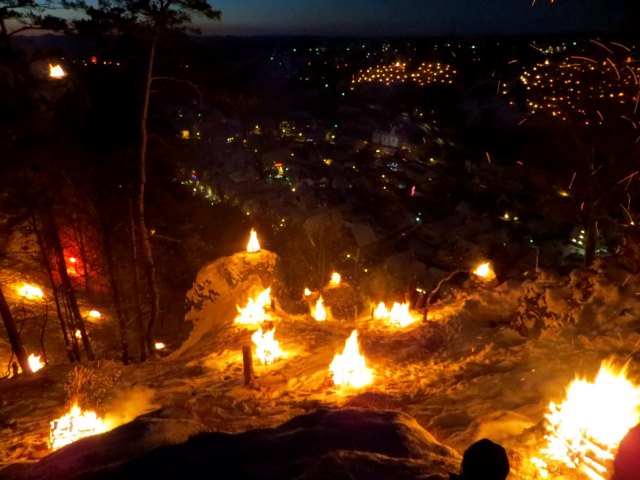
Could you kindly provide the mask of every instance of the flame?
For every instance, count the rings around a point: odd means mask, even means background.
[[[389,312],[384,302],[380,302],[377,306],[374,312],[374,318],[377,319],[388,319],[389,317]]]
[[[54,451],[78,440],[82,438],[106,432],[113,428],[110,423],[98,417],[96,413],[92,411],[84,411],[75,403],[66,414],[59,418],[50,422],[50,430],[49,443],[50,449]]]
[[[32,372],[36,372],[44,367],[44,365],[40,359],[40,356],[37,356],[33,353],[29,355],[28,360],[29,366]]]
[[[248,241],[247,248],[247,252],[252,253],[256,252],[260,250],[260,246],[255,229],[251,229],[249,243]]]
[[[312,292],[311,291],[309,288],[305,288],[304,291],[304,296],[310,296]]]
[[[417,320],[411,314],[409,310],[409,303],[402,303],[394,302],[389,316],[389,320],[392,325],[398,327],[403,328],[415,322]]]
[[[331,275],[330,282],[330,286],[335,287],[341,284],[341,275],[337,272],[333,272]]]
[[[96,310],[90,310],[87,315],[89,317],[94,319],[98,319],[102,316],[101,312],[100,312]]]
[[[256,354],[262,363],[263,364],[272,364],[278,359],[283,356],[283,352],[279,347],[279,342],[274,339],[275,329],[274,328],[263,333],[262,328],[261,328],[252,335],[251,339],[256,345]]]
[[[43,292],[41,288],[37,286],[24,283],[19,287],[17,288],[17,292],[19,295],[27,300],[39,300],[43,298]]]
[[[238,324],[262,324],[268,317],[263,308],[270,303],[270,296],[271,288],[268,288],[263,291],[255,298],[249,298],[246,307],[244,308],[237,306],[238,314],[235,319],[234,322]]]
[[[496,277],[490,262],[485,262],[478,265],[473,271],[474,274],[479,277],[486,281],[494,280]]]
[[[164,349],[166,345],[162,342],[155,342],[154,346],[156,350],[160,350]]]
[[[380,320],[388,320],[392,326],[403,328],[413,323],[417,320],[410,312],[408,303],[402,303],[394,302],[391,311],[388,310],[384,302],[380,302],[374,312],[374,318]]]
[[[356,388],[360,388],[373,382],[373,371],[367,367],[365,357],[360,354],[357,336],[357,330],[354,330],[346,341],[344,351],[335,355],[329,369],[332,374],[334,384],[338,386],[343,386]]]
[[[64,71],[60,65],[53,65],[49,64],[49,74],[50,78],[59,79],[63,78],[66,76],[66,72]]]
[[[319,297],[316,303],[315,310],[313,314],[314,318],[318,321],[325,321],[327,317],[326,310],[324,307],[323,301],[322,297]]]
[[[545,416],[547,425],[545,439],[548,445],[540,451],[540,458],[532,458],[531,462],[537,467],[543,477],[548,476],[550,463],[555,462],[580,472],[592,480],[604,480],[610,477],[607,471],[620,442],[629,430],[640,422],[640,387],[636,386],[626,377],[627,365],[617,370],[610,362],[604,361],[593,383],[577,377],[567,388],[566,399],[560,404],[550,402],[549,411]]]
[[[76,329],[74,333],[75,337],[78,339],[82,339],[82,335],[80,330],[78,329]]]

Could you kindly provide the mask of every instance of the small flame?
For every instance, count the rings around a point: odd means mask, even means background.
[[[380,302],[374,311],[374,318],[380,320],[389,318],[389,312],[384,302]]]
[[[346,341],[344,351],[335,355],[329,369],[333,377],[333,381],[336,386],[343,386],[347,387],[360,388],[373,382],[373,371],[367,367],[365,357],[360,353],[357,335],[357,330],[354,330]]]
[[[275,329],[274,328],[263,333],[262,328],[261,328],[252,335],[252,340],[256,345],[256,354],[262,363],[263,364],[271,364],[284,355],[279,346],[279,342],[274,339]]]
[[[54,451],[78,440],[82,438],[106,432],[113,428],[109,423],[97,416],[96,412],[90,411],[84,411],[75,403],[71,408],[68,413],[50,423],[49,448]]]
[[[82,335],[80,330],[78,329],[76,329],[74,333],[75,337],[78,339],[82,339]]]
[[[316,321],[325,321],[327,317],[327,315],[326,310],[324,306],[322,297],[319,297],[316,303],[315,310],[313,315]]]
[[[310,296],[312,292],[311,291],[309,288],[305,288],[304,291],[304,296]]]
[[[35,373],[36,372],[44,367],[44,365],[41,360],[39,356],[34,355],[36,354],[30,354],[28,358],[29,368],[30,366],[31,371]]]
[[[43,298],[43,292],[41,288],[37,286],[24,283],[19,287],[17,288],[17,292],[19,295],[27,300],[39,300]]]
[[[164,349],[166,345],[162,342],[155,342],[154,346],[156,350],[162,350]]]
[[[410,312],[408,303],[402,303],[394,302],[391,311],[388,310],[384,302],[380,302],[374,312],[374,318],[380,320],[387,320],[392,326],[396,327],[403,328],[413,323],[417,320]]]
[[[263,291],[255,298],[249,298],[245,308],[237,307],[238,314],[233,322],[245,325],[260,324],[267,320],[268,316],[264,310],[264,307],[270,303],[270,296],[271,288],[268,288]]]
[[[389,320],[393,326],[403,328],[415,322],[416,318],[412,316],[409,310],[409,303],[402,303],[394,302],[390,313]]]
[[[495,279],[496,277],[490,262],[485,262],[478,265],[473,271],[474,274],[484,280],[489,281]]]
[[[337,272],[333,272],[331,275],[330,282],[330,286],[335,287],[341,284],[341,275]]]
[[[49,74],[50,78],[59,79],[66,77],[66,73],[60,65],[53,65],[49,64]]]
[[[540,458],[532,458],[531,462],[537,467],[543,477],[549,474],[549,463],[556,462],[582,473],[592,480],[604,480],[610,477],[606,469],[613,459],[619,444],[628,431],[640,422],[640,387],[636,386],[626,377],[627,365],[617,370],[610,362],[604,361],[593,383],[577,377],[567,388],[566,398],[560,405],[551,401],[546,418],[546,436],[547,446],[540,451]]]
[[[260,246],[255,229],[251,229],[249,243],[248,241],[247,248],[247,252],[252,253],[257,252],[260,250]]]
[[[87,316],[94,319],[98,319],[102,316],[101,312],[100,312],[96,310],[90,310],[87,315],[89,315]]]

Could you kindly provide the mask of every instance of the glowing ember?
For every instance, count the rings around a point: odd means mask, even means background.
[[[59,64],[54,66],[50,64],[49,65],[49,74],[50,78],[59,79],[66,77],[66,73]]]
[[[484,280],[489,281],[495,279],[496,277],[490,262],[484,262],[477,266],[473,272],[473,273]]]
[[[22,297],[27,300],[39,300],[43,298],[43,292],[41,288],[37,286],[24,283],[19,287],[17,289],[17,293]]]
[[[360,353],[357,335],[357,330],[354,330],[346,341],[343,352],[336,354],[329,368],[333,376],[333,381],[335,385],[357,388],[360,388],[373,382],[373,371],[367,367],[365,357]]]
[[[80,330],[78,329],[76,329],[74,333],[75,337],[78,339],[82,339],[82,335]]]
[[[305,288],[304,291],[304,296],[310,296],[312,292],[307,288]]]
[[[319,321],[325,321],[327,317],[326,310],[324,306],[322,297],[318,298],[318,299],[316,303],[315,310],[313,315],[316,320]]]
[[[40,359],[40,356],[36,356],[35,354],[30,354],[28,358],[29,368],[30,366],[31,371],[35,373],[36,372],[44,367],[44,365]]]
[[[96,310],[90,310],[87,315],[89,315],[87,316],[94,319],[98,319],[102,317],[101,312],[100,312]]]
[[[250,234],[250,238],[248,243],[247,246],[247,252],[252,253],[256,252],[260,250],[260,245],[258,240],[256,230],[252,229]]]
[[[69,259],[70,263],[71,263],[75,264],[77,261],[78,260],[74,257],[70,257]]]
[[[380,302],[374,311],[374,318],[377,319],[388,319],[390,314],[384,302]]]
[[[409,303],[402,303],[394,302],[391,311],[389,315],[389,321],[393,326],[402,328],[407,326],[415,322],[417,320],[411,314],[409,310]]]
[[[98,417],[96,413],[92,411],[84,411],[75,403],[67,414],[51,422],[50,423],[50,430],[49,443],[50,449],[54,451],[78,440],[82,438],[102,433],[109,431],[112,427],[109,423]]]
[[[160,350],[164,349],[166,345],[162,342],[155,342],[154,346],[156,350]]]
[[[330,285],[330,286],[334,287],[338,286],[341,282],[341,276],[338,272],[334,272],[331,274]]]
[[[270,303],[270,296],[271,288],[268,288],[261,293],[254,299],[249,297],[246,307],[244,308],[237,306],[238,314],[235,319],[234,322],[238,324],[245,324],[254,325],[263,323],[268,317],[263,308]]]
[[[630,429],[640,422],[640,388],[626,378],[627,365],[618,370],[609,362],[603,362],[594,383],[577,377],[568,387],[565,401],[560,404],[550,403],[549,412],[545,415],[547,422],[546,447],[540,451],[540,458],[531,458],[532,463],[537,466],[542,476],[546,477],[549,473],[550,464],[556,462],[580,472],[592,480],[605,480],[611,476],[607,472],[607,466],[613,459],[619,443]]]
[[[252,340],[256,345],[256,354],[262,363],[263,364],[272,364],[284,354],[279,347],[279,342],[274,339],[275,328],[267,331],[263,333],[262,328],[261,328],[252,335]]]

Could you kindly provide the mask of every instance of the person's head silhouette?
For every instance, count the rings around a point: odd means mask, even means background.
[[[471,445],[464,453],[461,468],[461,476],[463,480],[505,480],[509,472],[510,467],[506,450],[498,444],[486,439],[482,439]]]

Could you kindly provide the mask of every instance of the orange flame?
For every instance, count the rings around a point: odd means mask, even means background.
[[[360,388],[373,382],[373,371],[366,366],[366,359],[360,352],[357,336],[357,329],[353,331],[345,343],[345,347],[342,353],[337,353],[330,365],[329,369],[333,377],[333,381],[336,386],[343,386],[347,387]]]
[[[35,285],[28,284],[24,282],[22,285],[16,288],[17,293],[22,297],[27,300],[39,300],[43,298],[43,292],[41,288]]]
[[[249,325],[260,324],[267,320],[268,316],[264,310],[264,307],[270,303],[270,296],[271,288],[268,288],[263,291],[255,298],[249,298],[245,308],[237,307],[238,314],[235,319],[234,322],[238,324]]]
[[[550,403],[549,411],[546,415],[546,438],[547,446],[540,451],[540,457],[535,457],[530,460],[545,478],[549,475],[549,465],[555,462],[580,472],[592,480],[604,480],[610,477],[606,469],[612,460],[621,440],[629,430],[640,422],[640,389],[626,377],[627,365],[617,370],[610,362],[604,361],[593,383],[577,377],[567,388],[566,399],[560,404]]]
[[[337,272],[333,272],[331,275],[330,282],[330,286],[335,287],[337,287],[341,282],[341,275]]]
[[[154,346],[156,350],[162,350],[164,349],[166,345],[162,342],[155,342]]]
[[[391,311],[388,310],[384,302],[380,302],[374,312],[374,318],[380,320],[385,320],[395,327],[403,328],[413,323],[417,320],[410,312],[408,303],[402,303],[394,302]]]
[[[326,310],[324,306],[322,297],[319,297],[316,303],[315,310],[313,314],[314,318],[318,321],[324,321],[327,319],[327,315]]]
[[[84,411],[75,403],[66,414],[59,418],[50,422],[50,428],[49,445],[50,449],[54,451],[78,440],[82,438],[106,432],[114,428],[110,423],[98,417],[96,413],[92,411]]]
[[[251,253],[258,252],[261,248],[259,243],[255,229],[251,229],[249,243],[248,241],[247,248],[247,252]]]
[[[473,271],[474,274],[479,277],[486,281],[490,281],[496,278],[495,273],[490,262],[485,262],[478,265]]]
[[[312,292],[311,291],[309,288],[305,288],[304,291],[304,296],[310,296]]]
[[[279,347],[279,342],[274,339],[275,329],[274,328],[263,333],[262,328],[261,328],[252,335],[252,340],[256,345],[256,353],[262,364],[272,364],[278,359],[283,356],[283,352]]]
[[[49,64],[49,74],[50,78],[56,79],[60,79],[65,77],[66,76],[66,72],[64,71],[60,65],[53,65]]]
[[[44,365],[41,360],[40,357],[32,353],[32,354],[29,355],[28,360],[29,366],[32,372],[36,372],[44,367]]]
[[[94,319],[98,319],[102,316],[101,312],[100,312],[96,310],[90,310],[87,314],[87,316]]]

